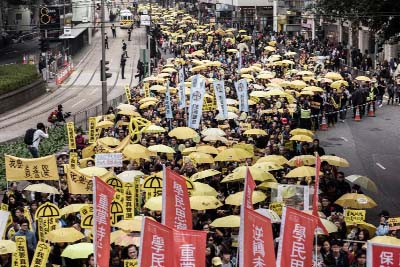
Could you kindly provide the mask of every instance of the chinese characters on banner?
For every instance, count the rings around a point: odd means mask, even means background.
[[[146,97],[150,97],[150,87],[148,82],[144,82],[146,83],[143,83],[144,96]]]
[[[135,213],[138,214],[140,213],[141,209],[141,200],[140,183],[140,177],[138,176],[137,175],[134,179],[134,205]]]
[[[350,224],[363,222],[365,220],[366,214],[366,210],[359,210],[345,209],[344,211],[344,215],[346,224]]]
[[[248,86],[247,81],[246,79],[242,79],[235,83],[235,85],[238,98],[239,106],[239,111],[248,112]]]
[[[174,266],[182,266],[201,267],[205,267],[205,260],[197,260],[200,259],[205,259],[206,243],[207,233],[203,231],[185,230],[173,230],[173,234],[174,260]]]
[[[132,259],[128,260],[124,260],[123,263],[124,261],[124,267],[138,267],[138,263],[137,259]]]
[[[172,108],[170,92],[170,86],[169,81],[168,79],[166,86],[165,101],[166,113],[165,118],[168,119],[172,119],[173,117]]]
[[[228,109],[227,104],[225,91],[224,84],[224,80],[220,80],[218,81],[214,81],[213,84],[215,94],[218,110],[220,115],[224,120],[228,119]]]
[[[89,204],[81,208],[79,212],[81,217],[81,222],[80,224],[82,228],[87,229],[91,229],[93,226],[93,205],[89,205]]]
[[[131,91],[129,87],[129,85],[125,85],[125,93],[128,103],[130,102],[131,98]]]
[[[317,224],[317,217],[289,207],[285,207],[283,213],[281,227],[280,240],[278,250],[276,266],[283,267],[294,267],[292,266],[304,267],[312,265],[312,255],[314,234]]]
[[[52,203],[48,202],[45,203],[39,206],[35,213],[35,219],[37,222],[38,234],[40,242],[41,241],[46,242],[46,234],[50,232],[51,231],[56,229],[58,225],[58,220],[61,216],[60,210],[59,210],[58,206]]]
[[[77,169],[78,165],[78,154],[75,152],[70,152],[69,155],[70,153],[69,162],[69,166],[73,169]]]
[[[273,236],[272,229],[272,225],[270,220],[264,216],[252,210],[253,209],[244,208],[244,221],[242,225],[244,226],[243,237],[243,241],[241,245],[243,252],[240,259],[240,266],[246,267],[251,266],[276,267]]]
[[[163,224],[169,227],[174,228],[180,230],[186,230],[192,228],[192,215],[191,211],[190,206],[189,196],[185,178],[172,171],[170,168],[164,168],[163,189],[162,193],[163,207],[162,220]]]
[[[21,267],[29,267],[28,253],[27,248],[26,241],[26,237],[24,236],[15,236],[16,251],[13,253],[12,258],[12,265],[16,267],[16,266]]]
[[[51,155],[44,157],[32,159],[20,158],[8,155],[5,156],[6,177],[7,181],[35,180],[59,180],[57,165],[55,155]]]
[[[92,178],[81,173],[77,170],[72,169],[66,165],[65,165],[64,169],[66,174],[67,179],[67,183],[70,195],[71,194],[92,194],[92,185],[93,183]],[[100,177],[103,180],[105,180],[113,175],[113,172],[110,171]]]
[[[136,196],[134,190],[135,186],[134,183],[130,183],[126,182],[128,183],[124,183],[124,188],[125,202],[124,200],[125,206],[125,210],[124,219],[133,219],[135,214],[135,204],[134,199]]]
[[[184,70],[182,67],[179,71],[178,75],[179,77],[178,94],[179,98],[178,103],[178,109],[185,109],[186,105],[186,101],[185,86]]]
[[[97,153],[95,156],[95,166],[98,167],[106,167],[104,168],[111,167],[122,167],[122,163],[123,157],[122,153]]]
[[[32,260],[31,267],[46,267],[47,262],[51,249],[51,248],[50,244],[40,241],[39,241],[36,248],[34,255]]]
[[[144,267],[152,267],[156,266],[169,267],[175,266],[173,264],[173,257],[169,257],[172,255],[173,249],[172,230],[166,226],[159,223],[155,221],[145,218],[144,223],[143,229],[141,234],[141,238],[139,266]]]
[[[383,244],[368,242],[367,247],[367,267],[389,267],[400,266],[400,246],[397,245]]]
[[[189,108],[188,127],[195,129],[198,129],[200,124],[200,120],[202,116],[203,100],[205,93],[205,80],[199,77],[201,76],[197,74],[193,77],[192,81],[192,85],[190,93],[190,104]]]
[[[94,232],[93,237],[95,246],[94,248],[95,262],[98,267],[109,267],[110,247],[110,205],[114,195],[115,191],[112,187],[109,186],[103,181],[98,177],[93,178],[94,205]]]
[[[88,138],[88,142],[91,144],[95,143],[96,141],[96,117],[90,117],[89,120]]]
[[[67,125],[67,129],[68,141],[69,149],[71,150],[75,150],[76,148],[75,132],[74,123],[72,122],[68,122]]]

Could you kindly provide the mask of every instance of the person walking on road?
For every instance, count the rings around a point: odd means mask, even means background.
[[[128,30],[128,41],[131,41],[131,38],[132,28],[131,26]]]
[[[108,42],[108,37],[106,32],[105,37],[105,48],[108,49],[109,49]]]
[[[136,77],[134,78],[139,77],[139,81],[141,81],[143,79],[144,75],[144,64],[142,63],[140,59],[138,60],[137,69],[138,73],[134,76]]]
[[[45,138],[48,138],[49,136],[47,132],[47,127],[45,127],[43,123],[38,123],[37,125],[37,129],[34,133],[33,135],[32,144],[30,145],[28,145],[28,149],[31,154],[33,158],[39,158],[39,153],[38,148],[41,140]]]
[[[116,38],[116,28],[114,24],[113,23],[111,27],[113,38]]]
[[[121,60],[120,64],[121,68],[121,73],[122,79],[125,79],[124,74],[125,70],[126,60],[125,54],[124,52],[121,56]]]
[[[122,50],[125,57],[128,58],[127,49],[127,45],[125,41],[123,39],[122,41]]]

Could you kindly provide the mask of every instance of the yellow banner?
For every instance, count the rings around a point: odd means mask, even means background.
[[[32,224],[32,216],[31,216],[29,208],[25,207],[24,208],[24,215],[25,217],[28,221],[29,225],[29,229],[33,231]]]
[[[356,223],[363,222],[365,219],[366,214],[366,210],[358,210],[346,209],[344,212],[345,222],[350,224],[352,223]]]
[[[59,180],[57,165],[55,155],[51,155],[44,157],[31,159],[21,158],[16,157],[9,155],[5,155],[6,175],[7,181],[12,181],[35,180]]]
[[[51,250],[51,246],[47,243],[40,241],[39,241],[36,248],[34,255],[32,260],[31,267],[46,267],[47,261]]]
[[[37,222],[37,224],[39,240],[45,242],[46,240],[45,235],[51,231],[56,229],[58,225],[58,219],[61,217],[60,210],[55,204],[48,202],[45,203],[39,206],[35,213],[35,219]]]
[[[85,206],[80,209],[81,223],[81,227],[85,229],[91,229],[93,226],[93,205],[88,205],[86,206]]]
[[[280,202],[274,202],[269,204],[269,209],[275,211],[280,217],[282,214],[283,204]]]
[[[390,229],[391,230],[396,230],[400,229],[400,217],[396,217],[394,218],[390,218],[389,217],[388,222]]]
[[[71,194],[92,194],[92,177],[84,175],[77,170],[73,170],[71,167],[66,165],[64,169],[66,174],[67,179],[67,183],[70,195]],[[108,178],[112,176],[113,176],[113,172],[109,171],[109,172],[102,176],[99,177],[104,181]]]
[[[28,254],[26,242],[26,237],[24,236],[15,236],[16,250],[12,257],[12,265],[17,267],[28,267],[29,265]],[[14,261],[15,259],[15,263]]]
[[[75,152],[70,152],[69,163],[70,167],[73,169],[77,169],[78,165],[78,154]]]
[[[145,82],[147,83],[143,83],[144,96],[146,97],[150,97],[150,88],[149,83]]]
[[[141,210],[141,202],[140,185],[140,177],[138,176],[137,175],[134,179],[134,204],[135,214],[140,214]]]
[[[138,263],[137,259],[132,259],[128,260],[124,260],[124,267],[138,267]]]
[[[110,217],[111,225],[115,225],[117,222],[121,220],[124,214],[125,209],[124,204],[124,195],[121,193],[117,192],[114,196],[114,197],[111,204],[110,211]]]
[[[9,209],[8,204],[2,203],[1,203],[0,206],[0,210],[7,211],[8,211],[8,207]]]
[[[89,120],[88,138],[88,142],[91,144],[96,142],[96,117],[90,117]]]
[[[135,184],[133,183],[128,182],[124,183],[124,189],[125,203],[124,201],[125,209],[125,214],[124,219],[133,219],[134,215],[135,206],[133,205],[135,204],[134,200],[135,198],[134,194]]]
[[[73,122],[69,122],[67,123],[67,127],[68,141],[69,149],[73,150],[77,149],[76,148],[75,131],[74,124]]]
[[[131,97],[131,91],[128,84],[127,86],[126,84],[125,89],[125,93],[128,103],[130,103]]]

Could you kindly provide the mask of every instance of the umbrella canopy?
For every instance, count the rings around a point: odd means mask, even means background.
[[[143,130],[143,133],[161,133],[166,132],[166,129],[160,126],[152,124],[153,125],[151,125],[147,127]]]
[[[293,141],[308,142],[312,142],[313,140],[314,139],[307,135],[295,135],[293,136],[289,139]]]
[[[236,168],[233,172],[226,176],[221,182],[221,183],[232,182],[242,180],[244,180],[246,176],[247,171],[247,167],[245,166],[241,166]],[[250,172],[254,180],[259,181],[276,181],[273,175],[258,168],[253,167],[249,167]]]
[[[275,163],[271,162],[261,162],[254,164],[252,167],[258,168],[266,172],[282,169],[283,167]]]
[[[153,211],[161,211],[162,209],[162,196],[155,196],[157,197],[153,197],[147,200],[144,206],[144,207],[149,209]]]
[[[221,152],[215,157],[215,161],[227,161],[225,162],[234,161],[240,161],[247,158],[251,158],[253,155],[249,152],[243,149],[237,148],[230,148]]]
[[[360,186],[362,188],[369,191],[377,193],[378,191],[376,184],[369,178],[365,176],[357,175],[349,175],[351,176],[347,176],[345,179],[354,184],[356,184]]]
[[[101,143],[111,147],[118,146],[120,144],[120,140],[117,139],[113,137],[106,137],[98,139],[98,142],[102,142]]]
[[[228,110],[228,118],[229,120],[233,119],[233,120],[238,118],[240,117],[236,114],[232,112],[229,112]],[[215,119],[218,120],[225,120],[225,118],[223,118],[222,114],[217,114],[219,115],[215,116]]]
[[[135,231],[140,232],[142,228],[143,218],[143,216],[134,216],[134,218],[132,219],[128,219],[122,220],[118,222],[114,225],[114,227],[119,228],[125,231],[129,232],[133,232]],[[151,220],[155,220],[151,217],[146,216],[146,218],[150,219]]]
[[[320,218],[321,221],[325,228],[328,232],[329,233],[333,233],[338,231],[338,229],[336,225],[332,222],[326,219]]]
[[[117,175],[118,178],[120,179],[124,182],[134,182],[134,178],[137,176],[144,176],[146,175],[142,172],[137,170],[132,170],[130,171],[125,171]]]
[[[363,76],[359,76],[354,79],[358,81],[371,82],[371,79],[369,77]]]
[[[117,109],[122,110],[129,110],[136,111],[136,107],[135,106],[128,104],[122,103],[118,105],[117,108]]]
[[[158,145],[153,145],[148,147],[148,150],[152,152],[163,153],[175,153],[175,151],[174,149],[170,147],[165,145],[160,144]]]
[[[228,143],[228,139],[222,136],[212,135],[208,135],[203,138],[203,141],[212,142],[214,142],[219,141],[224,143]]]
[[[321,156],[321,162],[324,161],[326,161],[331,165],[339,167],[349,167],[349,162],[345,159],[337,156],[325,155],[323,156]]]
[[[218,194],[216,190],[208,184],[197,182],[193,182],[195,190],[192,191],[191,195],[194,196],[212,196],[216,197]]]
[[[200,133],[205,136],[211,135],[224,136],[226,135],[224,131],[219,128],[208,128],[206,129],[205,129]]]
[[[102,122],[98,122],[96,125],[96,128],[107,128],[112,127],[114,126],[114,122],[110,121],[100,121]]]
[[[266,182],[263,182],[259,185],[256,187],[263,190],[270,189],[277,189],[279,184],[278,182],[264,181]]]
[[[217,155],[219,153],[218,149],[213,146],[207,145],[200,145],[202,146],[198,146],[196,149],[197,152],[200,152],[208,154],[212,154]]]
[[[103,176],[107,174],[108,172],[108,170],[104,168],[100,167],[96,167],[92,166],[94,167],[88,167],[80,169],[79,172],[85,175],[90,177],[95,176]]]
[[[194,138],[197,134],[198,133],[194,130],[188,127],[177,127],[169,132],[168,135],[171,137],[175,137],[178,139],[190,139]]]
[[[371,198],[363,194],[352,193],[349,193],[342,195],[339,199],[334,202],[342,207],[358,209],[362,209],[373,208],[377,206],[376,202]]]
[[[150,157],[151,153],[147,148],[139,144],[130,144],[126,146],[122,152],[124,156],[125,157],[131,160],[142,159],[146,159]]]
[[[223,205],[215,196],[191,196],[190,199],[190,205],[191,209],[196,210],[202,210],[215,209]]]
[[[138,247],[140,246],[140,236],[136,236],[135,234],[127,233],[120,233],[118,237],[116,237],[113,243],[116,245],[124,247],[126,247],[132,244]]]
[[[291,135],[306,135],[312,137],[314,136],[314,133],[311,131],[307,129],[298,128],[296,129],[295,129],[291,131],[290,132]]]
[[[274,211],[270,209],[260,208],[255,210],[256,212],[270,219],[272,223],[280,223],[281,221],[281,219],[278,214]]]
[[[267,135],[266,131],[265,131],[261,129],[248,129],[250,130],[246,130],[244,133],[244,135],[258,135],[263,136]]]
[[[71,204],[64,207],[60,210],[60,214],[61,216],[69,214],[74,213],[80,212],[81,209],[89,204],[84,203],[81,203],[77,204]]]
[[[297,178],[302,177],[315,176],[316,170],[315,172],[315,168],[306,166],[300,166],[302,167],[298,167],[290,171],[285,177],[288,178]],[[322,172],[320,172],[320,175],[322,175]]]
[[[0,255],[9,254],[14,253],[16,250],[16,245],[14,241],[10,240],[0,240]]]
[[[189,178],[193,181],[199,180],[216,175],[220,174],[220,172],[216,170],[212,169],[206,169],[208,170],[201,171],[194,174]]]
[[[400,239],[390,236],[376,236],[369,240],[370,243],[386,244],[391,245],[395,245],[399,246],[400,244]]]
[[[277,164],[280,165],[286,164],[289,161],[286,158],[280,155],[270,155],[262,157],[257,160],[257,163],[262,162],[272,162]]]
[[[335,81],[336,80],[343,80],[343,77],[338,73],[332,72],[328,72],[327,74],[326,72],[325,78],[330,79]]]
[[[215,220],[210,224],[210,226],[218,228],[235,228],[240,227],[240,216],[236,215],[231,215],[223,217],[222,217]]]
[[[294,167],[295,166],[299,166],[297,167],[304,165],[315,165],[316,157],[312,155],[299,155],[301,156],[296,156],[291,159],[287,162],[287,165]]]
[[[40,184],[32,184],[27,186],[24,190],[43,193],[55,194],[59,194],[59,193],[58,189],[49,185],[42,183],[38,183]]]
[[[53,243],[68,243],[75,242],[84,238],[85,236],[80,232],[74,228],[72,227],[68,227],[70,228],[61,228],[54,230],[50,231],[46,236],[47,240]]]
[[[201,152],[191,152],[193,153],[189,154],[189,158],[195,161],[196,164],[210,164],[214,163],[214,159],[212,156],[212,155]]]
[[[243,191],[241,191],[234,194],[229,195],[225,200],[225,204],[237,206],[239,206],[242,204],[243,198]],[[260,191],[254,191],[252,197],[252,203],[255,204],[261,202],[265,200],[267,196],[262,192]]]
[[[75,244],[69,245],[62,251],[61,257],[64,257],[72,259],[86,259],[89,255],[93,253],[94,250],[93,243],[79,243]]]

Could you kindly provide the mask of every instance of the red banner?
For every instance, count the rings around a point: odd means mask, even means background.
[[[316,171],[315,176],[314,190],[313,201],[313,215],[319,217],[318,212],[318,202],[319,182],[320,178],[319,177],[321,162],[319,155],[316,152],[316,158],[315,167]]]
[[[317,225],[317,218],[314,216],[295,209],[294,208],[286,207],[282,217],[280,239],[276,265],[280,267],[301,267],[312,266],[313,241],[315,229]]]
[[[192,215],[190,207],[190,201],[185,178],[174,172],[169,168],[165,168],[165,172],[163,180],[163,188],[162,197],[163,201],[162,218],[162,223],[167,226],[174,229],[183,230],[192,229]]]
[[[175,262],[174,266],[206,267],[205,265],[205,261],[199,259],[205,259],[206,244],[207,234],[205,231],[183,230],[174,230],[173,234],[174,262]]]
[[[241,206],[246,208],[253,209],[252,196],[253,193],[256,187],[256,185],[254,181],[250,172],[249,168],[247,167],[245,182],[244,197],[244,205]]]
[[[173,233],[171,229],[155,221],[145,218],[141,238],[139,266],[144,267],[174,267],[172,254],[174,249],[173,242]]]
[[[95,242],[94,250],[96,266],[101,267],[109,267],[110,247],[110,207],[115,191],[113,188],[108,185],[98,177],[94,177],[93,189],[94,203],[94,226],[95,226],[93,235]]]
[[[275,257],[273,236],[272,229],[272,225],[270,220],[264,216],[256,212],[251,209],[245,208],[244,211],[244,218],[243,243],[241,247],[243,251],[240,262],[240,267],[255,266],[272,267],[276,267]]]
[[[391,245],[387,244],[380,244],[368,242],[367,251],[367,267],[389,267],[400,266],[400,246]]]

